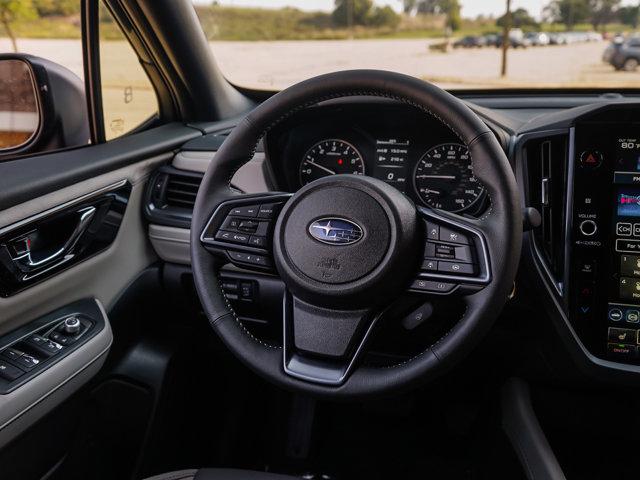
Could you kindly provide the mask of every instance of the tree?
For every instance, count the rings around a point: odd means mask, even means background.
[[[447,19],[446,21],[447,27],[454,31],[460,29],[462,21],[460,12],[461,8],[459,0],[438,0],[438,7],[441,13],[445,14]]]
[[[18,50],[16,38],[11,25],[16,21],[33,19],[37,14],[32,4],[31,0],[0,0],[0,21],[8,37],[10,38],[14,52],[18,52]]]
[[[66,16],[76,14],[80,12],[80,2],[77,0],[31,0],[39,16]]]
[[[522,8],[519,8],[512,12],[511,13],[511,27],[515,28],[532,27],[536,27],[539,25],[534,18],[530,15],[526,9]],[[506,19],[506,14],[499,17],[496,21],[496,25],[500,27],[504,27]]]
[[[335,24],[342,26],[351,26],[349,19],[351,16],[352,25],[367,25],[367,21],[369,18],[373,5],[373,0],[335,0],[335,8],[332,15]]]
[[[590,9],[589,0],[555,0],[550,3],[546,9],[546,12],[552,21],[564,24],[567,30],[571,30],[576,24],[584,22],[590,19],[591,14]]]
[[[343,26],[350,26],[354,25],[378,27],[389,27],[396,28],[400,21],[400,16],[389,6],[373,8],[373,0],[335,0],[335,9],[332,15],[335,24]]]
[[[640,6],[623,6],[618,9],[616,13],[619,20],[622,24],[627,25],[635,29],[638,27],[639,23],[640,10]]]
[[[620,0],[589,0],[589,7],[591,11],[590,21],[595,31],[598,30],[600,26],[610,22],[615,16],[615,12],[621,4]]]
[[[403,9],[406,14],[410,14],[414,12],[421,14],[435,14],[440,13],[440,6],[441,0],[403,0]]]
[[[371,14],[368,20],[367,24],[376,27],[382,27],[395,28],[399,25],[401,18],[390,6],[387,5],[383,7],[376,7]]]

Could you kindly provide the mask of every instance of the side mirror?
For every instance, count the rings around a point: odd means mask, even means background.
[[[26,154],[32,154],[89,144],[90,139],[89,122],[83,82],[74,73],[62,66],[41,58],[24,54],[0,54],[0,161]]]

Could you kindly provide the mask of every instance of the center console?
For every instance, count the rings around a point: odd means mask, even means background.
[[[569,207],[568,224],[569,235],[565,255],[568,262],[568,307],[573,326],[588,350],[599,357],[623,363],[640,365],[640,123],[607,119],[596,121],[584,121],[575,126],[573,165],[568,176]]]

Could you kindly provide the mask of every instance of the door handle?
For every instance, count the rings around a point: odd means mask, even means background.
[[[71,234],[60,248],[54,250],[54,252],[39,259],[33,258],[38,254],[30,249],[30,243],[27,239],[25,247],[26,252],[12,259],[22,273],[30,274],[47,267],[51,268],[68,260],[73,257],[73,250],[79,240],[90,224],[96,212],[96,208],[91,206],[80,209],[77,213],[78,220]]]

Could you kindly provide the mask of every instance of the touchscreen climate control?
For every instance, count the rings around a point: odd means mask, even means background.
[[[588,124],[576,128],[570,244],[567,254],[570,260],[569,285],[569,306],[572,323],[590,349],[599,356],[624,363],[640,364],[640,131],[619,130],[609,125]]]

